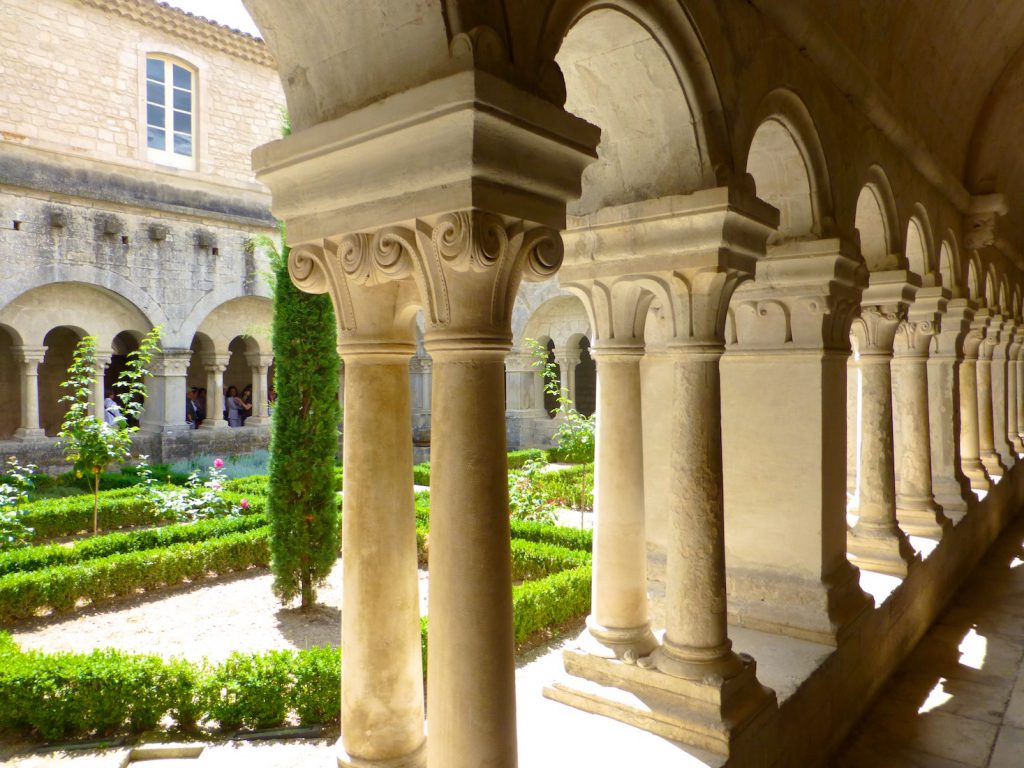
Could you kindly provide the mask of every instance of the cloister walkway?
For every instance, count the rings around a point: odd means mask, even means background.
[[[1024,764],[1024,517],[1019,518],[1002,534],[938,620],[887,685],[837,757],[833,768],[1019,768]]]

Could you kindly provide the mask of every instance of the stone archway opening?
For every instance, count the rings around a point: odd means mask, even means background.
[[[814,233],[815,225],[811,180],[803,155],[790,129],[778,119],[771,118],[764,121],[755,132],[748,155],[747,172],[754,178],[758,196],[780,211],[780,226],[769,240],[769,244],[810,236]]]
[[[136,331],[122,331],[115,336],[111,344],[111,353],[110,361],[104,372],[104,392],[112,391],[117,399],[119,392],[114,386],[127,365],[128,355],[139,348],[140,337]],[[127,421],[130,426],[139,426],[137,420],[128,417]]]
[[[0,439],[12,437],[21,424],[21,379],[20,372],[21,366],[16,357],[15,348],[18,344],[14,332],[0,325],[0,401],[6,404],[6,408],[0,409]]]
[[[60,402],[67,390],[61,387],[62,382],[66,380],[68,370],[72,362],[75,348],[78,343],[86,334],[80,329],[67,326],[58,326],[46,333],[42,341],[47,350],[39,367],[39,414],[40,426],[47,436],[56,436],[59,432],[64,418],[69,408],[68,404]]]
[[[574,406],[581,415],[589,417],[594,414],[596,407],[596,364],[590,354],[591,341],[585,336],[580,336],[577,343],[577,347],[579,351],[579,363],[575,366],[574,383],[575,394],[574,401]]]

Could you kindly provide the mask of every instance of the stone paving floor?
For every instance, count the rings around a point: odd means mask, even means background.
[[[952,601],[944,614],[922,640],[876,700],[876,704],[860,722],[833,763],[838,768],[1024,768],[1024,519],[1019,519],[1006,530]]]

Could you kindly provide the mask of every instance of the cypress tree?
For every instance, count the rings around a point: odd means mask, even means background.
[[[335,492],[334,469],[340,414],[338,400],[338,361],[334,313],[329,296],[303,293],[292,283],[287,270],[288,248],[283,246],[281,252],[273,254],[274,310],[272,341],[275,357],[275,387],[277,399],[272,416],[268,511],[271,529],[270,542],[274,592],[285,604],[300,596],[303,610],[315,604],[317,586],[321,585],[336,561],[339,545],[339,505]]]

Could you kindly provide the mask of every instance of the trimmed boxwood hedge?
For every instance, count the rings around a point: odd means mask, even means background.
[[[238,517],[212,519],[133,531],[113,533],[80,540],[69,546],[57,544],[28,547],[0,553],[0,576],[16,572],[34,571],[58,565],[66,565],[128,552],[160,548],[180,543],[204,541],[233,533],[251,530],[267,525],[265,515],[261,511]],[[249,512],[258,505],[251,503]]]
[[[53,740],[90,736],[108,736],[126,730],[136,732],[154,728],[168,715],[179,729],[193,729],[198,723],[227,730],[278,726],[291,716],[304,725],[335,721],[339,715],[341,654],[338,648],[320,647],[297,651],[281,650],[258,654],[235,653],[219,665],[100,649],[87,654],[22,651],[6,633],[0,632],[0,733]],[[591,566],[581,565],[513,588],[514,631],[517,644],[588,611],[590,604]],[[426,673],[427,619],[420,618],[422,661]]]
[[[34,571],[11,573],[0,577],[0,622],[32,617],[39,609],[49,608],[60,612],[74,608],[79,599],[87,598],[97,602],[113,597],[130,594],[138,589],[150,590],[179,583],[186,579],[197,580],[211,573],[220,574],[247,569],[251,566],[269,564],[268,527],[264,527],[250,531],[230,534],[206,541],[176,544],[161,548],[113,555],[72,564],[55,566]]]
[[[92,529],[93,496],[73,496],[62,498],[38,500],[24,505],[22,521],[28,527],[33,529],[33,540],[38,542],[57,537],[69,536]],[[173,519],[172,512],[154,512],[146,502],[136,498],[138,488],[126,488],[100,492],[98,514],[99,529],[108,530],[167,522]]]

